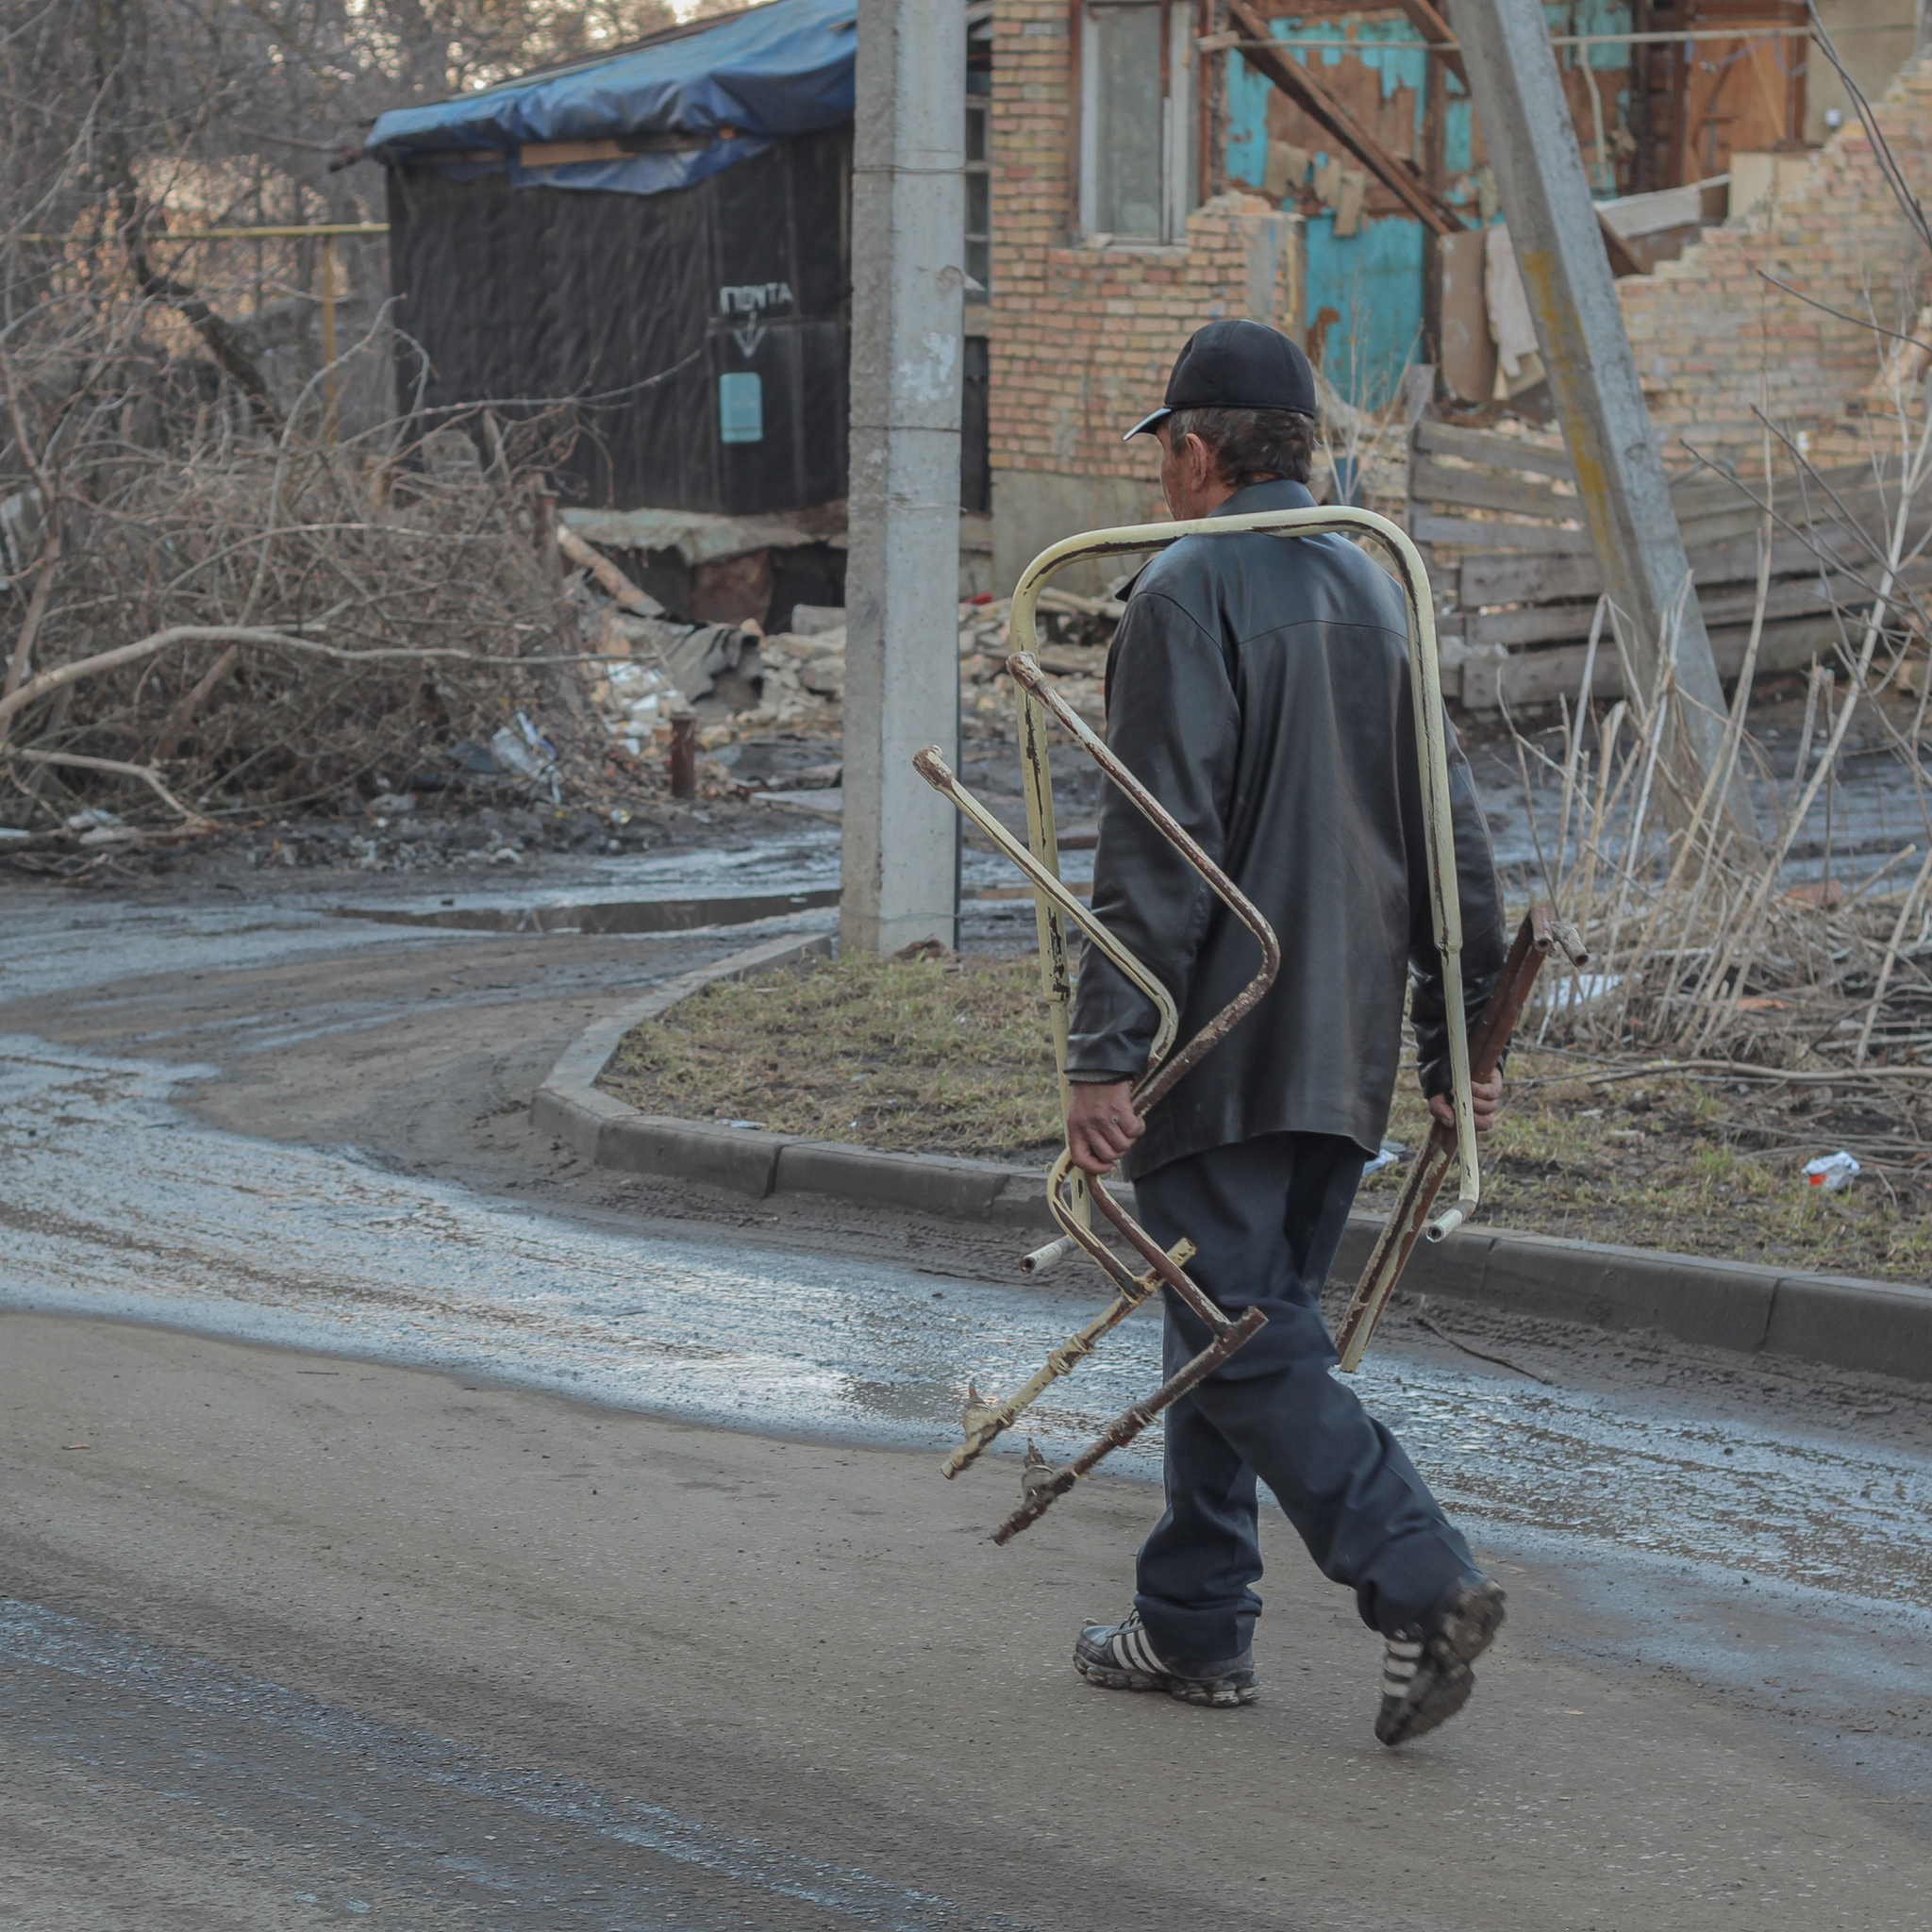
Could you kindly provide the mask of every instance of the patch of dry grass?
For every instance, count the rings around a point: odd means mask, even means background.
[[[1036,960],[1029,955],[1013,958],[954,958],[904,962],[860,958],[827,960],[750,982],[720,983],[627,1037],[603,1085],[646,1112],[709,1120],[749,1120],[774,1131],[891,1149],[994,1157],[1058,1144],[1058,1092]]]
[[[1865,1121],[1827,1096],[1754,1087],[1746,1096],[1714,1083],[1655,1077],[1592,1086],[1576,1076],[1575,1061],[1529,1050],[1512,1055],[1503,1113],[1483,1144],[1483,1224],[1776,1266],[1919,1282],[1932,1280],[1932,1231],[1928,1231],[1922,1170],[1888,1164],[1887,1178],[1868,1170],[1847,1191],[1834,1195],[1807,1184],[1800,1170],[1807,1159],[1856,1141]],[[1427,1134],[1427,1118],[1420,1095],[1407,1083],[1398,1091],[1389,1136],[1418,1151]],[[1366,1180],[1360,1206],[1386,1211],[1402,1176],[1399,1168]]]
[[[750,1121],[774,1131],[891,1149],[997,1158],[1046,1154],[1058,1144],[1056,1087],[1033,957],[894,963],[864,958],[823,962],[749,983],[722,983],[628,1037],[603,1085],[644,1111],[705,1120]],[[1932,1149],[1924,1168],[1894,1159],[1836,1196],[1807,1186],[1799,1171],[1807,1158],[1861,1140],[1881,1124],[1815,1089],[1732,1091],[1722,1085],[1661,1076],[1591,1086],[1573,1057],[1524,1048],[1513,1055],[1504,1113],[1484,1145],[1484,1224],[1779,1266],[1913,1281],[1932,1280]],[[1388,1132],[1415,1151],[1428,1131],[1423,1101],[1405,1074]],[[1360,1206],[1385,1211],[1402,1174],[1399,1167],[1366,1181]]]

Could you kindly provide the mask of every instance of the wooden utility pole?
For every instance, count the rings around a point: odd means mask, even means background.
[[[1447,182],[1446,138],[1448,71],[1444,56],[1432,53],[1426,58],[1420,161],[1423,179],[1434,192],[1442,192]],[[1441,301],[1442,265],[1442,239],[1428,225],[1420,225],[1423,248],[1423,335],[1419,361],[1440,368],[1443,360]],[[1466,83],[1457,56],[1457,70]]]

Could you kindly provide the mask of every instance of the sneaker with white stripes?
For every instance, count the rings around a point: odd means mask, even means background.
[[[1250,1651],[1224,1660],[1167,1659],[1156,1651],[1137,1610],[1119,1624],[1085,1626],[1075,1643],[1074,1666],[1086,1680],[1100,1687],[1141,1691],[1161,1690],[1185,1702],[1225,1708],[1253,1702],[1260,1695]]]
[[[1392,1747],[1431,1731],[1460,1711],[1474,1690],[1473,1663],[1491,1643],[1505,1617],[1505,1591],[1487,1576],[1472,1575],[1451,1589],[1424,1624],[1387,1637],[1380,1704],[1374,1728],[1378,1741]]]

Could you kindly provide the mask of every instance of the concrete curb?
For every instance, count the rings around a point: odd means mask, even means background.
[[[776,939],[664,983],[649,995],[587,1028],[557,1061],[532,1102],[532,1123],[599,1166],[733,1188],[758,1199],[781,1191],[816,1192],[857,1202],[1052,1232],[1042,1174],[985,1160],[884,1153],[860,1146],[644,1114],[595,1086],[626,1034],[712,984],[786,968],[831,952],[831,935]]]
[[[1850,1370],[1932,1383],[1932,1288],[1809,1274],[1477,1226],[1415,1251],[1402,1280],[1405,1291],[1609,1329],[1649,1329],[1690,1342],[1746,1354],[1765,1352]],[[714,982],[747,977],[830,953],[830,935],[774,940],[665,983],[648,996],[586,1029],[555,1065],[532,1103],[533,1123],[599,1166],[729,1188],[756,1198],[791,1191],[1052,1233],[1043,1175],[992,1161],[878,1152],[864,1147],[644,1114],[596,1088],[624,1036]],[[1334,1271],[1340,1281],[1357,1277],[1381,1224],[1380,1216],[1352,1215]]]
[[[793,965],[831,951],[831,935],[779,938],[663,983],[652,994],[585,1029],[558,1059],[532,1103],[532,1120],[590,1161],[622,1171],[653,1174],[726,1187],[761,1198],[774,1191],[779,1152],[788,1137],[645,1114],[600,1091],[595,1084],[627,1033],[712,984]]]
[[[1764,1352],[1856,1371],[1932,1383],[1932,1291],[1921,1286],[1781,1271],[1752,1264],[1478,1227],[1457,1233],[1439,1246],[1418,1246],[1402,1278],[1405,1291],[1611,1329],[1647,1329],[1696,1344],[1746,1354]],[[1337,1261],[1338,1279],[1357,1276],[1380,1225],[1379,1219],[1353,1215]]]

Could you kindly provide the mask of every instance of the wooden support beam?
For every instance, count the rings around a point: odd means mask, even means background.
[[[1424,65],[1420,155],[1422,179],[1433,189],[1441,190],[1447,183],[1446,149],[1448,73],[1441,58],[1430,58]],[[1444,359],[1443,321],[1444,241],[1424,225],[1422,230],[1423,253],[1423,359],[1440,372]]]
[[[1354,157],[1433,233],[1441,237],[1468,226],[1460,211],[1417,176],[1407,164],[1386,149],[1355,117],[1348,108],[1324,89],[1286,49],[1278,55],[1261,19],[1241,0],[1227,0],[1227,18],[1243,37],[1240,57],[1298,106]]]
[[[1613,277],[1646,274],[1646,270],[1623,238],[1613,228],[1599,208],[1597,218]]]
[[[1428,0],[1398,0],[1401,9],[1424,39],[1442,49],[1432,53],[1432,58],[1444,62],[1468,90],[1468,75],[1459,49],[1456,46],[1454,34],[1445,19]]]

